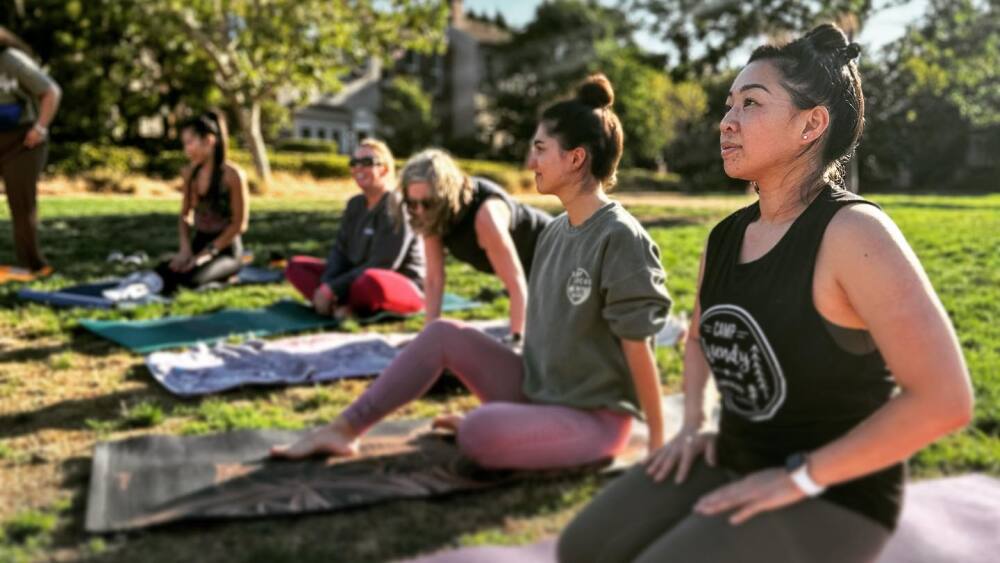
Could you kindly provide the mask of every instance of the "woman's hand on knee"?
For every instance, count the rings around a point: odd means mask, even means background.
[[[729,518],[730,524],[739,525],[759,513],[780,508],[802,500],[806,496],[795,484],[787,471],[782,468],[773,468],[752,473],[737,481],[721,487],[699,499],[695,506],[695,512],[709,516],[732,510],[733,514]]]
[[[680,484],[685,480],[690,471],[692,464],[703,454],[707,464],[713,467],[716,463],[716,433],[693,428],[682,428],[673,438],[662,447],[650,453],[645,462],[647,469],[647,474],[652,477],[655,482],[660,482],[667,478],[671,471],[675,469],[675,483]]]

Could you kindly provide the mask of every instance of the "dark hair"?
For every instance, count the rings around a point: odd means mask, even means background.
[[[608,188],[613,187],[616,182],[616,172],[623,150],[623,133],[621,123],[611,107],[615,98],[612,87],[605,74],[595,74],[587,78],[577,89],[576,97],[553,104],[544,110],[541,119],[548,133],[557,139],[563,151],[584,146],[590,158],[590,173]]]
[[[826,179],[842,183],[843,168],[853,155],[864,128],[864,99],[859,72],[855,60],[860,55],[860,45],[850,41],[840,28],[832,24],[821,24],[800,38],[782,46],[767,45],[759,47],[751,54],[748,64],[758,60],[770,60],[782,75],[782,85],[789,92],[792,102],[800,109],[808,109],[820,106],[826,107],[830,115],[830,122],[826,133],[812,142],[803,153],[810,151],[818,143],[822,143],[819,154],[821,165],[814,180]]]
[[[182,124],[181,130],[190,130],[199,137],[204,138],[211,134],[215,136],[216,140],[213,156],[213,166],[209,189],[206,195],[209,202],[213,204],[217,203],[221,190],[222,177],[228,150],[228,134],[225,120],[218,112],[208,111],[198,116],[190,119]],[[193,183],[196,174],[192,173],[189,185]]]
[[[33,55],[30,47],[18,36],[4,26],[0,26],[0,52],[9,47],[15,48],[23,52],[30,57]]]

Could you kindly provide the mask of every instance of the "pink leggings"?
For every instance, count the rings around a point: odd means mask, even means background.
[[[361,433],[399,407],[423,395],[445,369],[451,370],[483,404],[468,414],[459,427],[457,441],[462,452],[481,466],[492,468],[537,469],[579,466],[613,456],[627,446],[632,418],[629,414],[608,410],[588,410],[563,406],[531,403],[522,392],[523,365],[521,356],[483,332],[456,321],[437,320],[426,327],[420,335],[408,345],[364,393],[343,412],[344,420]]]

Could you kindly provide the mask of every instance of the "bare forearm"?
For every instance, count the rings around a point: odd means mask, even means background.
[[[178,224],[179,248],[183,251],[190,252],[190,224],[186,217],[181,217]]]
[[[651,451],[661,447],[664,442],[663,427],[664,429],[661,397],[662,389],[654,354],[647,341],[623,340],[622,345],[631,374],[641,408],[646,417],[650,432],[649,437],[649,447]]]
[[[425,322],[428,323],[441,317],[441,313],[444,280],[442,278],[429,276],[426,281],[425,304]]]
[[[53,120],[58,109],[61,98],[61,91],[58,87],[54,86],[42,94],[39,100],[39,113],[36,122],[39,126],[48,128]]]
[[[701,428],[708,419],[705,406],[705,394],[710,372],[709,368],[703,354],[700,344],[700,339],[696,336],[689,336],[685,343],[684,362],[684,373],[682,387],[684,394],[684,425],[693,428]]]
[[[510,329],[511,333],[524,334],[527,297],[527,284],[522,274],[507,288],[510,298]]]
[[[836,484],[878,471],[906,459],[936,439],[965,425],[969,418],[969,408],[944,401],[931,390],[927,390],[921,395],[903,391],[871,416],[845,435],[810,454],[809,461],[809,472],[813,479],[821,485]]]

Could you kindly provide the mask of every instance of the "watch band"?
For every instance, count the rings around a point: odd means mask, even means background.
[[[48,128],[37,123],[33,124],[33,129],[37,132],[44,138],[48,138]]]
[[[815,497],[823,493],[827,488],[820,485],[812,479],[808,472],[808,462],[801,464],[799,467],[789,473],[789,475],[794,484],[808,497]]]

